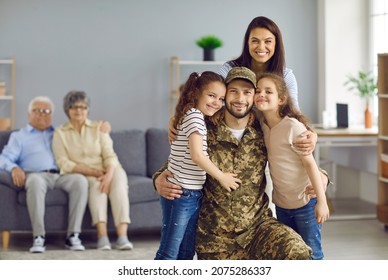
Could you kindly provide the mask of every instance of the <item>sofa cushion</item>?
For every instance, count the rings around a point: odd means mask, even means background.
[[[0,154],[4,146],[8,143],[9,138],[10,134],[14,131],[9,130],[5,131],[0,131]]]
[[[170,151],[170,145],[168,141],[168,134],[166,129],[151,128],[146,131],[147,151],[147,176],[150,177],[167,161]]]
[[[17,228],[18,222],[18,212],[16,211],[17,207],[17,191],[16,191],[0,182],[0,230],[8,230]]]
[[[135,176],[132,175],[128,176],[129,193],[129,197],[130,203],[131,205],[139,203],[141,203],[153,201],[158,201],[159,199],[159,194],[154,190],[151,178],[140,176]]]
[[[146,176],[146,153],[145,132],[140,130],[132,129],[134,130],[126,130],[111,132],[111,136],[113,143],[114,149],[123,168],[126,171],[127,175],[139,175]]]
[[[4,170],[0,170],[0,184],[7,186],[17,191],[23,190],[25,188],[20,188],[15,186],[13,183],[11,175],[11,173]]]

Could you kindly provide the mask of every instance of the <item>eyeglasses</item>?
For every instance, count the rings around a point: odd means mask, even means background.
[[[75,106],[70,106],[70,109],[76,110],[79,109],[83,110],[87,110],[89,108],[87,106],[77,105],[73,105]]]
[[[47,115],[49,115],[53,112],[52,111],[51,109],[42,109],[36,108],[32,110],[35,114],[36,113]]]

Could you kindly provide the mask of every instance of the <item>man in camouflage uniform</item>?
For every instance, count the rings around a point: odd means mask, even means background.
[[[278,259],[282,260],[291,259],[311,259],[311,250],[297,233],[290,228],[280,223],[273,217],[269,205],[269,199],[266,193],[265,167],[267,162],[267,154],[260,125],[254,117],[252,111],[256,80],[255,74],[249,69],[242,67],[236,67],[231,70],[226,78],[227,90],[224,109],[217,114],[218,120],[208,121],[208,154],[213,163],[224,172],[236,173],[242,182],[239,188],[231,192],[227,192],[216,180],[208,176],[203,189],[204,195],[198,224],[196,248],[198,259],[240,259],[244,260]],[[161,195],[170,199],[176,197],[172,191],[180,187],[167,182],[166,178],[168,171],[161,172],[163,168],[154,175],[154,180],[156,188]],[[243,132],[239,141],[238,131]]]

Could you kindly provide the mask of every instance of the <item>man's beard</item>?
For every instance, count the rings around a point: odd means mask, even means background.
[[[236,118],[241,119],[247,116],[251,111],[253,107],[253,103],[250,107],[247,107],[247,110],[244,112],[237,112],[233,111],[232,106],[230,103],[225,103],[225,107],[226,109],[230,114]]]

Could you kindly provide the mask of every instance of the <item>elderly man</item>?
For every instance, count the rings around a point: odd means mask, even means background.
[[[267,162],[267,155],[261,129],[252,112],[256,83],[256,75],[246,67],[236,67],[231,70],[226,78],[227,90],[225,98],[225,108],[220,112],[218,120],[208,123],[208,154],[213,163],[223,171],[237,174],[242,183],[237,190],[230,192],[225,191],[217,181],[209,175],[203,189],[204,193],[198,224],[196,248],[198,259],[216,259],[220,260],[229,259],[257,260],[266,259],[310,259],[312,251],[297,233],[290,228],[278,222],[272,215],[269,205],[269,199],[266,193],[265,167]],[[170,199],[179,198],[180,187],[169,183],[165,178],[170,174],[162,169],[154,175],[155,188],[163,196]]]
[[[71,250],[77,250],[81,251],[85,249],[79,237],[82,222],[88,199],[88,184],[86,179],[83,175],[75,174],[60,175],[52,152],[51,145],[54,129],[51,124],[54,106],[51,100],[46,97],[37,97],[31,100],[28,109],[29,122],[26,127],[12,133],[8,143],[4,148],[0,156],[0,168],[11,173],[13,182],[19,188],[25,187],[27,195],[27,206],[32,226],[33,236],[33,244],[29,251],[33,253],[41,253],[45,251],[45,228],[44,224],[45,202],[46,192],[56,188],[61,189],[69,194],[69,211],[67,237],[64,245]]]

